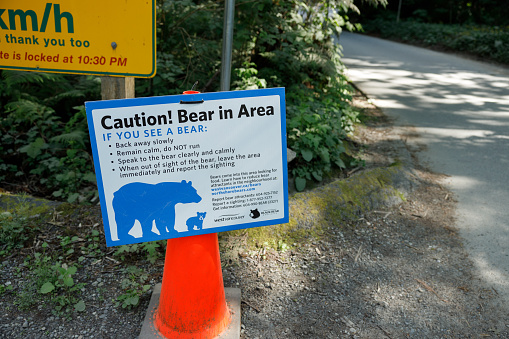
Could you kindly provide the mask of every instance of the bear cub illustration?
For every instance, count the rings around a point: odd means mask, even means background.
[[[187,228],[188,226],[188,231],[190,230],[201,230],[202,228],[203,222],[204,218],[205,220],[206,212],[197,212],[197,215],[188,219],[186,222]]]

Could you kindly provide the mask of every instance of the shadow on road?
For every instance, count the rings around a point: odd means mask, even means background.
[[[424,150],[419,156],[434,170],[451,176],[447,181],[459,199],[457,225],[460,229],[479,274],[509,299],[509,224],[509,173],[507,169],[509,161],[509,69],[410,46],[354,34],[343,34],[340,39],[345,55],[343,59],[350,79],[390,116],[396,118],[396,125],[404,129],[402,134],[408,133],[408,126],[417,133],[410,138],[403,137],[406,141]]]

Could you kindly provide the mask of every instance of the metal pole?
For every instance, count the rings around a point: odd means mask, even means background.
[[[397,22],[399,22],[400,18],[400,14],[401,10],[402,0],[399,0],[397,15],[396,23]]]
[[[235,0],[225,0],[224,22],[223,33],[222,61],[221,64],[221,72],[220,91],[230,91],[231,69],[232,52],[233,38],[234,14]]]

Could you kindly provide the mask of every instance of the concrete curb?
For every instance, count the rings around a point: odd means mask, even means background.
[[[401,165],[371,169],[365,170],[347,179],[338,180],[312,190],[294,194],[289,198],[290,221],[286,229],[311,229],[318,225],[331,225],[340,223],[344,220],[352,220],[369,211],[379,208],[389,207],[405,201],[406,197],[420,185],[418,178],[409,170]]]
[[[345,179],[340,179],[306,191],[292,194],[289,199],[290,217],[290,228],[303,229],[310,229],[317,225],[329,225],[346,220],[356,219],[364,213],[381,208],[391,207],[405,201],[407,197],[421,185],[421,180],[415,169],[415,164],[411,154],[405,143],[399,139],[390,139],[391,145],[391,157],[387,159],[387,163],[392,165],[369,167],[360,171]]]

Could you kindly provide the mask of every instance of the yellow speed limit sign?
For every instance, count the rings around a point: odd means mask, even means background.
[[[37,0],[2,0],[0,4],[0,68],[13,70],[32,71],[138,77],[153,77],[156,71],[155,0],[134,1],[130,0],[70,0],[54,2],[48,2]]]

